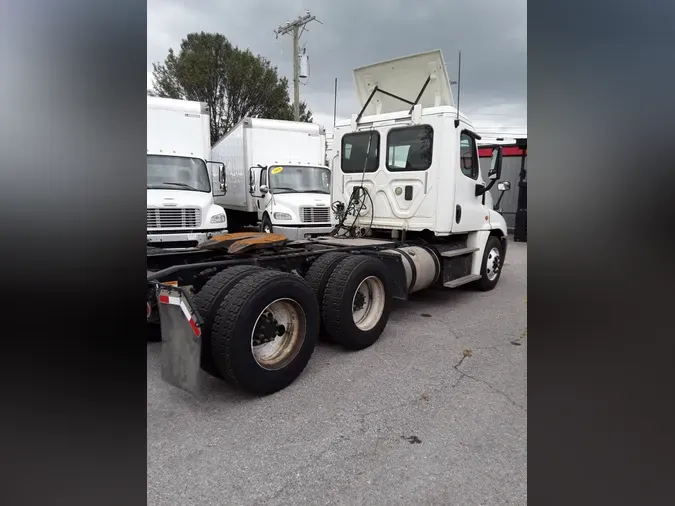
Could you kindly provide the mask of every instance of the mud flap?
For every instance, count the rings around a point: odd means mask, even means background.
[[[202,322],[197,312],[193,307],[186,292],[181,288],[157,283],[156,289],[162,339],[161,350],[161,375],[163,380],[170,384],[196,395],[200,394],[207,374],[200,368],[201,346],[201,334]]]

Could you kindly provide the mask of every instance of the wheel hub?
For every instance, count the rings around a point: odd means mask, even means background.
[[[499,252],[496,248],[492,248],[494,249],[490,250],[486,264],[486,273],[489,280],[492,281],[496,278],[499,272],[501,265],[501,257]]]
[[[375,276],[369,276],[360,283],[354,295],[352,305],[352,314],[353,320],[359,330],[363,331],[367,331],[375,327],[380,320],[384,310],[385,302],[385,288],[381,281]]]
[[[273,341],[278,336],[282,336],[285,332],[285,326],[278,323],[273,314],[271,313],[266,313],[261,317],[255,330],[252,342],[256,346],[264,344]]]
[[[305,337],[306,327],[305,315],[301,306],[295,301],[291,299],[278,299],[266,307],[259,315],[251,335],[251,350],[254,359],[260,367],[269,370],[275,370],[283,367],[291,361],[298,353]]]
[[[366,298],[362,291],[358,291],[355,295],[354,299],[353,310],[355,311],[359,311],[364,308],[366,300]]]

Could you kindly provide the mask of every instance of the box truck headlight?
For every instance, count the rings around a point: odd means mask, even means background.
[[[226,221],[226,215],[221,213],[222,214],[218,214],[211,217],[210,222],[211,223],[225,223]]]
[[[275,219],[282,220],[291,220],[292,218],[291,214],[279,212],[275,212],[273,215]]]

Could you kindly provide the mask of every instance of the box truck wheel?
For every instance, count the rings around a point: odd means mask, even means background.
[[[202,333],[201,364],[201,369],[212,375],[222,379],[222,375],[216,366],[212,355],[211,340],[211,333],[214,319],[218,308],[223,299],[238,282],[250,275],[265,270],[260,267],[245,265],[227,268],[216,274],[207,281],[199,292],[194,296],[193,300],[196,308],[203,320]]]
[[[238,232],[241,227],[239,220],[239,217],[236,212],[230,210],[226,210],[226,215],[228,232],[231,233]]]
[[[273,226],[268,214],[264,214],[262,218],[260,227],[260,231],[266,233],[273,233]]]
[[[481,279],[476,282],[476,286],[483,291],[488,291],[493,289],[497,284],[501,275],[503,260],[502,245],[500,239],[494,236],[490,236],[486,244],[484,255],[481,266]]]
[[[338,263],[350,255],[344,252],[330,252],[322,255],[313,262],[306,274],[305,279],[315,295],[319,304],[322,303],[326,285],[330,277]],[[330,334],[328,334],[322,321],[320,327],[320,336],[330,338]]]
[[[388,321],[391,303],[391,292],[389,288],[387,268],[383,262],[376,258],[363,255],[350,255],[336,266],[326,285],[322,302],[322,314],[323,324],[333,340],[347,348],[356,350],[368,347],[377,341]]]
[[[301,277],[288,273],[267,270],[248,276],[235,285],[223,299],[217,310],[211,334],[212,353],[217,366],[225,380],[232,384],[255,394],[269,394],[285,388],[301,374],[313,353],[318,338],[320,314],[318,304],[310,288]]]

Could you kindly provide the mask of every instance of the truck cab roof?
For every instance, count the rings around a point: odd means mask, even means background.
[[[411,116],[408,109],[403,110],[399,105],[399,110],[387,113],[362,116],[358,123],[359,129],[366,128],[384,126],[388,126],[393,124],[402,125],[408,124],[411,120]],[[422,108],[422,117],[429,116],[446,116],[457,117],[457,109],[452,106],[440,106],[436,107]],[[357,116],[355,113],[350,120],[341,120],[336,122],[336,130],[342,130],[347,127],[353,126]],[[469,118],[459,111],[459,118],[465,123],[473,128],[473,125]]]
[[[209,112],[208,105],[204,102],[191,101],[159,97],[147,96],[147,109],[155,109],[196,114],[206,114]]]

